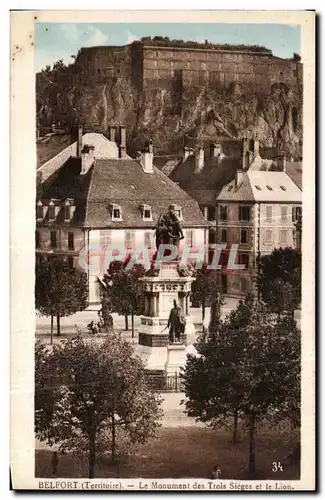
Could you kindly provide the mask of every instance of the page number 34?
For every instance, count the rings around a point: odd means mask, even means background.
[[[283,471],[283,468],[280,462],[273,462],[272,465],[272,472]]]

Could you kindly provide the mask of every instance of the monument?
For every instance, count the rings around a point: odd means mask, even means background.
[[[195,339],[195,330],[189,308],[191,285],[194,279],[187,268],[181,268],[178,250],[179,241],[183,238],[182,228],[176,215],[170,210],[167,215],[160,216],[155,228],[157,252],[162,244],[169,245],[175,245],[177,249],[177,256],[172,260],[162,259],[154,262],[151,271],[141,279],[145,301],[145,307],[144,314],[140,317],[141,323],[139,333],[138,353],[146,363],[146,368],[162,378],[174,374],[179,374],[181,367],[185,366],[186,354],[193,351],[193,343]]]

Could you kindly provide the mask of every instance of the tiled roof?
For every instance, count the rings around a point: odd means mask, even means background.
[[[286,165],[286,172],[296,185],[302,190],[302,163],[300,162],[288,162],[287,160]]]
[[[71,134],[56,134],[54,135],[50,134],[47,136],[43,137],[37,141],[36,147],[37,155],[37,168],[41,167],[42,165],[50,160],[71,144]]]
[[[107,139],[104,135],[97,133],[87,133],[83,135],[83,145],[87,144],[95,146],[95,154],[96,158],[117,158],[119,153],[117,145]],[[77,150],[77,143],[75,142],[65,148],[60,150],[57,154],[37,169],[41,173],[43,182],[64,165],[71,156],[76,156]]]
[[[301,191],[288,175],[284,172],[262,171],[248,171],[243,174],[242,183],[236,188],[234,180],[223,187],[218,196],[218,201],[234,201],[279,202],[285,203],[290,202],[301,203]]]
[[[67,224],[78,225],[84,224],[86,202],[92,173],[92,167],[86,175],[80,175],[80,160],[71,157],[64,165],[64,166],[54,173],[51,177],[46,180],[42,186],[42,190],[38,199],[41,199],[44,205],[47,205],[51,199],[65,200],[69,198],[75,200],[76,209],[73,217]],[[48,221],[48,214],[46,214],[42,222],[43,223],[56,225],[64,223],[64,212],[63,205],[54,222]]]
[[[151,221],[143,221],[140,207],[142,203],[150,205],[152,209],[153,221],[156,221],[160,214],[165,213],[173,202],[182,206],[183,226],[205,226],[206,222],[196,202],[185,192],[154,166],[153,173],[145,173],[141,165],[138,161],[130,159],[111,159],[109,160],[97,160],[94,167],[88,196],[85,225],[92,227],[152,227],[155,223]],[[116,204],[121,206],[123,221],[112,221],[110,208],[111,204]]]
[[[233,178],[237,169],[240,165],[241,159],[237,158],[224,158],[219,162],[214,158],[206,158],[203,169],[199,172],[195,173],[195,155],[191,155],[183,162],[176,166],[170,176],[173,181],[178,183],[181,188],[185,190],[195,198],[199,204],[205,204],[214,203],[216,196],[223,186]]]

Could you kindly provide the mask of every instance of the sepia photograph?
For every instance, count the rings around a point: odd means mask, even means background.
[[[26,115],[35,128],[28,135],[34,138],[25,173],[29,204],[16,206],[30,236],[29,259],[29,327],[23,325],[29,360],[28,451],[33,470],[29,482],[17,472],[15,488],[47,490],[238,491],[315,489],[314,382],[314,208],[315,162],[313,146],[315,127],[313,111],[306,117],[306,107],[314,108],[314,11],[273,12],[232,11],[209,12],[191,11],[168,22],[168,13],[133,12],[126,23],[117,12],[77,16],[71,11],[12,12],[13,38],[27,15],[30,43],[33,94]],[[13,89],[24,87],[24,79],[15,80],[15,70],[25,48],[17,44],[11,59]],[[19,129],[19,112],[13,103],[12,135]],[[11,342],[18,342],[14,323]],[[19,414],[12,405],[12,420]],[[11,429],[24,425],[16,420]]]

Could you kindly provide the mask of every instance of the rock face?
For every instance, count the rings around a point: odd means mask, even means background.
[[[50,71],[48,78],[44,73],[37,74],[37,118],[41,127],[49,126],[54,122],[68,125],[78,119],[88,130],[108,134],[109,125],[126,125],[128,149],[133,155],[143,145],[143,141],[150,137],[154,140],[155,151],[162,153],[180,152],[184,144],[189,140],[195,143],[204,140],[222,138],[240,139],[247,134],[256,133],[263,148],[274,147],[279,138],[285,143],[287,153],[296,158],[301,157],[302,129],[302,88],[281,83],[275,83],[269,86],[270,91],[258,89],[252,84],[231,84],[214,89],[203,86],[187,86],[179,93],[167,88],[151,87],[140,90],[124,77],[108,78],[106,82],[80,82],[77,77],[67,79],[64,70],[55,72],[55,79]]]

